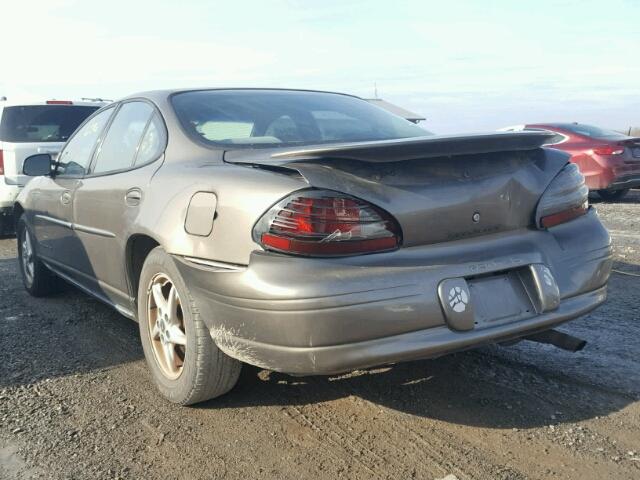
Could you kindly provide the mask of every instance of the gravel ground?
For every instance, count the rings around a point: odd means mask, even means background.
[[[329,378],[295,378],[246,366],[236,389],[224,397],[193,408],[181,408],[168,404],[156,394],[143,360],[136,324],[74,289],[48,299],[32,299],[24,291],[18,278],[14,238],[0,241],[0,478],[5,479],[159,479],[188,478],[371,479],[375,478],[408,479],[639,479],[640,473],[640,235],[640,191],[635,191],[619,204],[597,203],[598,211],[613,235],[618,273],[612,274],[608,304],[562,329],[590,341],[584,351],[574,354],[526,341],[511,347],[487,347],[434,360],[414,362]]]

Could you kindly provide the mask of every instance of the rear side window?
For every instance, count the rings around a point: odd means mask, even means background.
[[[103,173],[130,168],[133,164],[140,143],[150,118],[154,112],[153,108],[145,102],[128,102],[123,104],[117,113],[104,139],[96,153],[96,162],[92,173]]]
[[[548,141],[547,140],[546,145],[553,145],[558,144],[563,142],[567,137],[561,134],[555,133],[553,137]]]
[[[89,106],[58,105],[35,105],[31,106],[12,106],[4,108],[0,124],[0,141],[21,143],[34,142],[65,142],[81,123],[99,107]]]
[[[592,138],[607,140],[628,138],[627,136],[612,130],[603,129],[598,127],[582,124],[558,124],[557,127],[571,132],[580,135]]]
[[[549,140],[546,141],[544,145],[553,145],[558,144],[566,140],[567,138],[566,136],[554,131],[545,129],[530,128],[526,128],[525,131],[540,132],[544,132],[549,134],[553,134],[553,137]]]
[[[85,174],[88,168],[96,143],[114,110],[113,108],[109,108],[92,118],[78,130],[65,146],[58,159],[57,174],[67,176],[81,176]]]
[[[146,129],[139,146],[136,158],[134,163],[136,166],[143,165],[152,161],[159,157],[163,150],[165,142],[165,130],[162,121],[156,112],[153,116]]]

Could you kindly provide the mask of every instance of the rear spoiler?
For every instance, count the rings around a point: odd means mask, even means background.
[[[309,159],[327,158],[356,160],[368,162],[392,162],[417,159],[511,151],[533,150],[541,147],[555,135],[545,132],[496,132],[476,134],[431,136],[402,139],[348,143],[306,147],[297,149],[279,149],[275,152],[263,149],[238,149],[225,152],[225,161],[232,163],[249,163],[267,165],[283,165],[291,162]]]

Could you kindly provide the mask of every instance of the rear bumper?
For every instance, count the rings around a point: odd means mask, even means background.
[[[508,340],[546,329],[586,313],[602,303],[606,296],[606,284],[611,266],[610,237],[592,209],[586,216],[547,231],[524,230],[426,246],[405,248],[389,253],[338,259],[309,259],[255,252],[248,266],[239,268],[209,267],[196,264],[181,257],[174,258],[217,345],[230,356],[254,365],[293,374],[331,374],[375,365],[436,356],[489,343]],[[439,285],[446,279],[470,279],[495,273],[515,270],[533,264],[544,264],[551,270],[559,291],[560,302],[553,309],[465,331],[451,330],[438,292]],[[492,301],[501,302],[500,291]]]
[[[366,341],[335,345],[315,347],[296,347],[268,344],[237,337],[226,333],[218,343],[223,351],[244,361],[261,367],[296,375],[329,375],[357,369],[397,362],[438,357],[447,354],[478,347],[483,345],[515,339],[552,328],[557,325],[585,314],[602,304],[606,298],[606,286],[594,291],[564,300],[556,311],[526,320],[496,327],[466,332],[456,332],[445,326],[437,327]]]
[[[8,208],[12,209],[15,201],[22,188],[21,186],[15,185],[10,185],[3,182],[4,178],[0,175],[0,209],[4,210]]]
[[[640,186],[640,159],[602,157],[595,155],[593,161],[587,166],[583,165],[581,167],[585,176],[586,183],[590,190],[596,190],[605,189],[614,190],[630,188],[635,188]]]

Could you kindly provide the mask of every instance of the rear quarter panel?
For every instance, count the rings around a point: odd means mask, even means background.
[[[301,179],[243,167],[232,166],[215,161],[196,161],[191,163],[165,163],[148,186],[139,212],[126,235],[143,234],[150,236],[160,243],[168,253],[237,264],[247,264],[252,251],[260,247],[252,240],[252,229],[255,223],[269,207],[291,192],[309,186]],[[186,214],[192,196],[198,192],[213,192],[216,196],[217,204],[213,230],[209,236],[200,236],[187,233],[185,229]]]

